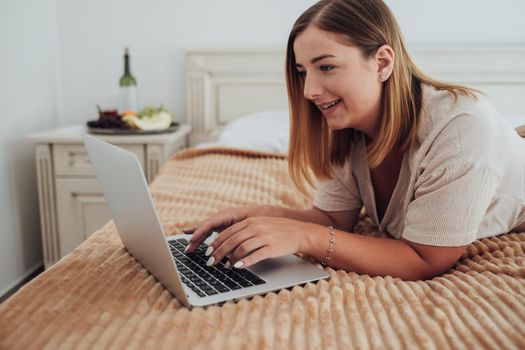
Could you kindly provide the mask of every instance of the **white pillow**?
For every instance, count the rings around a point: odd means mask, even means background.
[[[240,117],[226,124],[219,136],[216,142],[199,145],[198,147],[215,146],[231,147],[263,151],[284,153],[288,153],[289,133],[290,128],[288,111],[284,110],[280,111],[262,111]]]

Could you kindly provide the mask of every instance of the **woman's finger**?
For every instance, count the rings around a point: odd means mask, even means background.
[[[270,246],[266,245],[254,251],[249,255],[237,261],[231,261],[232,266],[239,269],[248,267],[253,265],[261,261],[272,257],[272,250]]]
[[[247,220],[242,220],[231,225],[223,228],[223,229],[217,232],[221,232],[220,233],[210,245],[213,249],[213,250],[217,250],[219,246],[221,246],[225,240],[229,239],[230,237],[240,231],[244,230],[249,225],[249,221]]]
[[[267,244],[261,237],[257,236],[246,240],[237,246],[233,251],[229,259],[231,264],[236,264],[234,263],[248,256],[255,251],[267,245]]]
[[[185,252],[189,253],[193,253],[196,248],[210,236],[213,231],[213,223],[208,223],[210,222],[206,221],[196,228],[193,232],[187,247],[186,246]]]
[[[192,253],[212,232],[219,228],[230,226],[236,222],[244,219],[230,214],[229,216],[220,215],[211,218],[205,221],[195,229],[188,245],[186,252]]]
[[[209,246],[206,252],[206,256],[210,256],[210,259],[208,261],[210,265],[214,264],[220,261],[227,255],[231,253],[239,244],[248,239],[251,238],[250,232],[245,230],[248,225],[247,221],[242,221],[235,224],[228,228],[218,235],[215,239]]]

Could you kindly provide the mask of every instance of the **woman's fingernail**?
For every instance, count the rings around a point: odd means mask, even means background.
[[[184,250],[185,254],[189,249],[190,247],[189,243]]]
[[[239,261],[234,264],[234,268],[238,268],[237,269],[242,267],[244,265],[243,261]]]
[[[214,265],[213,264],[215,261],[214,257],[210,257],[206,264],[208,266]]]
[[[205,256],[207,256],[211,255],[212,251],[213,253],[214,248],[210,246],[209,246],[206,251],[205,254]]]
[[[225,264],[224,264],[226,268],[229,268],[230,266],[230,262],[228,259],[228,262],[227,260]]]

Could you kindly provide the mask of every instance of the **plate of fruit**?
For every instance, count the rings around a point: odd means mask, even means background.
[[[97,105],[99,116],[98,120],[87,121],[88,130],[92,133],[99,134],[118,134],[122,135],[139,134],[154,134],[172,132],[177,130],[179,124],[174,122],[172,114],[161,106],[159,107],[149,106],[142,109],[139,113],[127,112],[121,115],[115,110],[103,110]]]

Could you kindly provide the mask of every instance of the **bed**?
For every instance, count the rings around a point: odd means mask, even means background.
[[[0,348],[86,348],[269,349],[336,348],[521,349],[525,348],[525,232],[513,232],[473,242],[458,263],[446,273],[430,280],[410,282],[390,277],[374,277],[328,268],[330,279],[217,306],[186,309],[124,249],[118,237],[114,224],[110,221],[64,258],[22,288],[0,306]],[[283,55],[281,51],[194,51],[186,53],[187,115],[193,129],[190,148],[178,153],[164,166],[150,187],[166,234],[178,234],[182,228],[200,221],[219,209],[236,205],[270,204],[301,208],[309,207],[312,200],[296,191],[288,175],[282,135],[267,131],[257,133],[256,121],[269,120],[287,108],[283,76]],[[525,114],[525,68],[525,47],[417,47],[412,50],[417,63],[431,75],[483,89],[499,110],[518,119]],[[249,149],[235,135],[247,125],[256,130],[245,132],[250,140],[262,135],[273,138]],[[359,234],[383,236],[363,212],[355,229]]]

